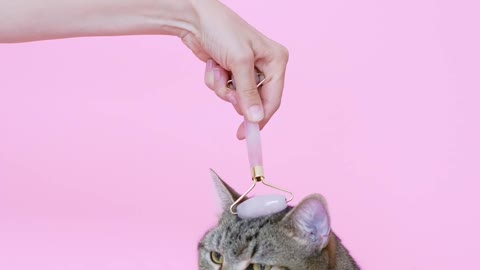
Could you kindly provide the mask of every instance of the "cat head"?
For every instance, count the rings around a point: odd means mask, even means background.
[[[267,216],[249,219],[241,219],[236,215],[230,213],[230,205],[241,196],[221,179],[216,173],[212,171],[212,176],[218,195],[223,212],[217,225],[206,233],[198,245],[199,265],[199,270],[211,270],[215,269],[230,270],[292,270],[327,269],[329,253],[327,246],[331,242],[330,221],[325,200],[320,194],[313,194],[306,197],[295,207],[290,206],[281,212]]]

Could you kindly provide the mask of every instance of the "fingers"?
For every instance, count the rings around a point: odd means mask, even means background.
[[[204,76],[204,81],[207,87],[213,90],[214,80],[214,76],[213,69],[214,61],[210,59],[206,61],[206,66]]]
[[[226,87],[228,78],[228,72],[212,60],[210,58],[206,63],[205,75],[204,76],[205,83],[208,87],[214,91],[217,96],[223,100],[231,103],[239,114],[242,114],[235,91],[231,90]]]
[[[261,130],[265,126],[279,108],[280,107],[284,86],[286,67],[288,60],[288,52],[284,47],[280,46],[275,50],[269,50],[273,53],[263,61],[259,61],[257,65],[267,77],[267,79],[264,83],[259,91],[260,96],[263,103],[264,113],[264,118],[259,123]],[[237,131],[237,139],[245,139],[245,134],[243,125],[240,125]]]
[[[237,129],[237,135],[236,133],[237,139],[241,140],[245,139],[245,131],[244,126],[245,126],[243,122],[242,122]]]
[[[181,39],[184,44],[193,52],[196,57],[203,61],[207,61],[210,57],[208,53],[203,49],[200,42],[196,39],[194,35],[190,33],[185,34]]]
[[[241,110],[248,120],[254,122],[259,122],[264,119],[264,114],[263,105],[256,86],[254,64],[254,59],[253,54],[245,54],[233,61],[232,66],[232,71],[235,82],[236,91]]]
[[[261,98],[262,98],[265,112],[265,118],[261,124],[266,124],[277,110],[278,110],[280,106],[283,93],[286,69],[286,67],[288,60],[288,52],[283,46],[279,46],[276,50],[272,50],[271,60],[267,62],[263,63],[259,63],[259,67],[263,69],[264,74],[270,77],[270,80],[266,81],[260,92]]]
[[[245,116],[250,121],[259,123],[261,129],[265,126],[279,108],[280,106],[283,92],[286,68],[288,60],[288,52],[282,45],[270,43],[262,48],[256,48],[256,59],[251,54],[251,57],[247,54],[237,58],[228,65],[232,71],[235,82],[236,91],[227,88],[226,83],[228,79],[228,72],[212,60],[207,60],[207,64],[205,74],[205,83],[211,89],[222,99],[231,103],[239,114]],[[255,65],[266,75],[266,79],[260,91],[257,88]],[[242,124],[237,131],[237,139],[245,139],[245,132]]]

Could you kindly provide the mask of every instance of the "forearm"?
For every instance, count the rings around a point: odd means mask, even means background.
[[[0,43],[19,42],[75,37],[125,35],[162,34],[180,36],[187,32],[195,31],[196,14],[189,0],[12,0],[0,0]]]

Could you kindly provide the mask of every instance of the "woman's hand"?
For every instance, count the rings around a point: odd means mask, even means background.
[[[8,0],[0,0],[0,42],[20,42],[75,37],[98,36],[141,35],[149,34],[156,35],[172,35],[179,36],[198,58],[207,63],[205,82],[219,97],[232,103],[236,110],[250,121],[259,122],[262,128],[270,119],[280,105],[283,90],[285,70],[288,58],[287,49],[266,37],[243,20],[235,13],[217,0],[45,0],[41,1],[33,0],[12,1]],[[254,68],[256,67],[265,74],[266,79],[260,91],[256,87]],[[228,90],[225,85],[230,72],[235,77],[236,91]],[[239,138],[244,138],[243,124],[236,133]]]
[[[188,46],[199,59],[206,62],[205,83],[211,89],[222,99],[231,103],[240,115],[244,115],[249,121],[260,122],[261,129],[267,123],[280,106],[284,84],[285,71],[288,58],[288,52],[285,47],[271,40],[252,27],[231,10],[216,0],[199,0],[192,1],[196,16],[196,20],[193,24],[193,31],[183,32],[181,37],[183,42]],[[263,73],[266,79],[259,92],[256,86],[256,76],[255,67]],[[235,79],[236,91],[229,89],[226,85],[230,72]],[[245,135],[241,124],[236,134],[239,139],[243,139]]]

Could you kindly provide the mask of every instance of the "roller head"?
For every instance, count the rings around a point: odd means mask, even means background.
[[[282,195],[274,194],[269,195],[263,195],[254,197],[247,200],[243,202],[237,206],[237,213],[240,218],[245,219],[254,218],[268,215],[272,214],[277,213],[285,209],[287,206],[286,198]]]

